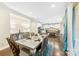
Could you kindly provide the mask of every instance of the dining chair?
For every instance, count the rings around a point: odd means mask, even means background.
[[[15,34],[11,34],[10,37],[12,39],[15,41],[19,39],[18,36],[19,38],[19,34],[17,33]]]
[[[19,56],[20,52],[19,45],[17,45],[13,39],[7,38],[7,40],[11,49],[14,56]]]
[[[48,37],[44,38],[41,44],[41,49],[38,49],[40,50],[36,52],[35,55],[36,56],[45,56],[45,52],[47,48],[48,42],[48,38],[46,38]]]
[[[7,40],[11,49],[14,56],[29,56],[30,55],[30,51],[24,47],[20,48],[18,44],[17,46],[17,44],[13,39],[7,38]]]
[[[48,42],[48,38],[46,36],[43,40],[41,48],[41,54],[44,55],[44,53],[47,48]]]

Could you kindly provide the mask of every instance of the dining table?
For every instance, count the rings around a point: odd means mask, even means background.
[[[44,38],[40,38],[36,37],[37,38],[34,37],[30,39],[21,39],[16,41],[16,42],[21,48],[24,47],[30,50],[30,53],[33,54],[36,52],[36,48],[42,43],[43,39]]]

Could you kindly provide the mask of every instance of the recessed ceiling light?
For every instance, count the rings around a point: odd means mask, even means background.
[[[54,8],[55,6],[55,4],[51,4],[51,7]]]

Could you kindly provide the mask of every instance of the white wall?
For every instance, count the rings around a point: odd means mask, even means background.
[[[9,21],[10,21],[9,18],[9,9],[8,11],[7,7],[5,7],[1,2],[0,4],[0,49],[2,49],[2,48],[7,46],[8,44],[6,40],[6,39],[9,35],[10,24]]]

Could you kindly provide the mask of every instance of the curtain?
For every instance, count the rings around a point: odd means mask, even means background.
[[[67,44],[68,38],[67,34],[68,36],[68,26],[67,15],[67,10],[66,8],[65,14],[64,25],[64,49],[65,53],[67,50],[68,44],[67,46],[68,42]]]
[[[73,7],[72,14],[72,37],[73,49],[73,53],[75,54],[72,54],[76,56],[76,51],[75,53],[76,45],[75,47],[76,41],[76,34],[75,30],[76,32],[75,28],[76,30],[75,18],[75,7]]]

